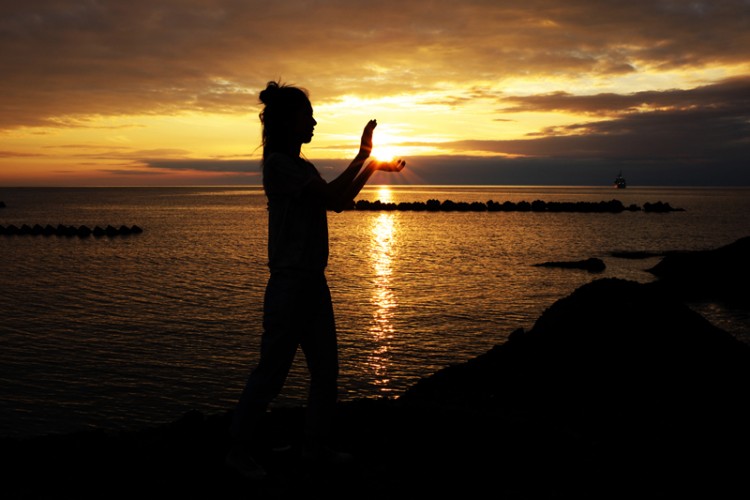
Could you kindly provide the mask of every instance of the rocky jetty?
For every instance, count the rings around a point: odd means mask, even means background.
[[[91,236],[99,237],[106,236],[111,237],[142,233],[143,229],[137,225],[121,225],[118,227],[112,225],[108,225],[104,227],[96,226],[92,228],[85,225],[67,225],[59,224],[55,226],[48,224],[44,226],[37,224],[31,225],[27,224],[23,224],[19,227],[13,224],[7,225],[0,225],[0,235],[9,236],[22,236],[26,235],[39,236],[77,236],[83,238]]]
[[[484,202],[457,202],[450,200],[441,201],[436,199],[431,199],[425,202],[401,202],[397,203],[376,201],[358,200],[350,208],[351,210],[370,211],[401,211],[454,212],[566,212],[593,213],[618,213],[626,211],[662,212],[683,211],[685,209],[673,208],[670,204],[659,201],[654,203],[645,203],[643,207],[633,204],[626,206],[619,200],[592,202],[548,202],[540,200],[514,202],[506,201],[501,203],[491,200]]]
[[[661,282],[645,284],[611,278],[594,280],[551,305],[528,330],[515,330],[507,341],[466,362],[449,366],[417,382],[397,399],[371,399],[340,403],[337,418],[338,447],[355,453],[354,463],[335,467],[305,461],[299,454],[304,408],[278,408],[268,413],[269,439],[274,442],[281,436],[292,444],[291,452],[269,452],[261,457],[270,474],[266,480],[248,483],[226,468],[223,459],[228,448],[227,429],[232,412],[208,416],[192,411],[174,423],[131,432],[109,433],[93,431],[23,440],[2,439],[3,498],[298,498],[302,496],[326,498],[455,497],[627,499],[636,498],[745,498],[750,492],[746,479],[750,464],[750,411],[747,400],[747,383],[750,378],[750,347],[708,322]],[[732,250],[710,254],[715,258],[741,257]]]

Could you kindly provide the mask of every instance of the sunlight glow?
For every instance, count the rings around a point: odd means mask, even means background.
[[[396,148],[388,146],[378,147],[372,152],[372,157],[379,161],[384,162],[389,162],[398,158],[399,158]]]

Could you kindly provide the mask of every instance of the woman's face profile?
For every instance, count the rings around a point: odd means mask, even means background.
[[[295,122],[293,124],[293,132],[296,139],[301,143],[308,143],[312,140],[314,128],[317,123],[313,116],[313,111],[312,106],[308,103],[307,105],[300,109],[295,118]]]

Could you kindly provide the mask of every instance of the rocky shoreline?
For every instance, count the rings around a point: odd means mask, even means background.
[[[514,331],[508,341],[465,363],[449,366],[423,379],[395,399],[367,399],[339,404],[337,444],[357,457],[353,464],[335,468],[304,462],[298,454],[303,408],[277,409],[268,413],[271,440],[287,439],[293,448],[262,457],[271,474],[264,482],[248,483],[226,468],[223,459],[229,446],[226,431],[231,412],[207,416],[193,411],[173,423],[132,432],[110,433],[94,431],[21,440],[1,439],[4,479],[0,490],[4,498],[295,498],[303,495],[324,498],[381,498],[385,496],[485,496],[503,498],[676,498],[683,496],[714,498],[744,498],[750,493],[746,477],[750,459],[750,411],[747,400],[747,385],[750,380],[750,347],[707,321],[684,303],[692,297],[730,299],[748,308],[747,292],[729,293],[734,285],[748,278],[750,237],[713,251],[668,253],[652,271],[659,278],[649,285],[611,278],[594,280],[551,305],[528,331]]]

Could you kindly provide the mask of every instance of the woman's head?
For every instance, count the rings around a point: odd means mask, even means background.
[[[316,122],[313,117],[312,107],[306,89],[271,81],[260,94],[260,100],[265,105],[260,115],[262,126],[262,136],[263,154],[264,160],[271,152],[297,152],[302,143],[310,142]]]

